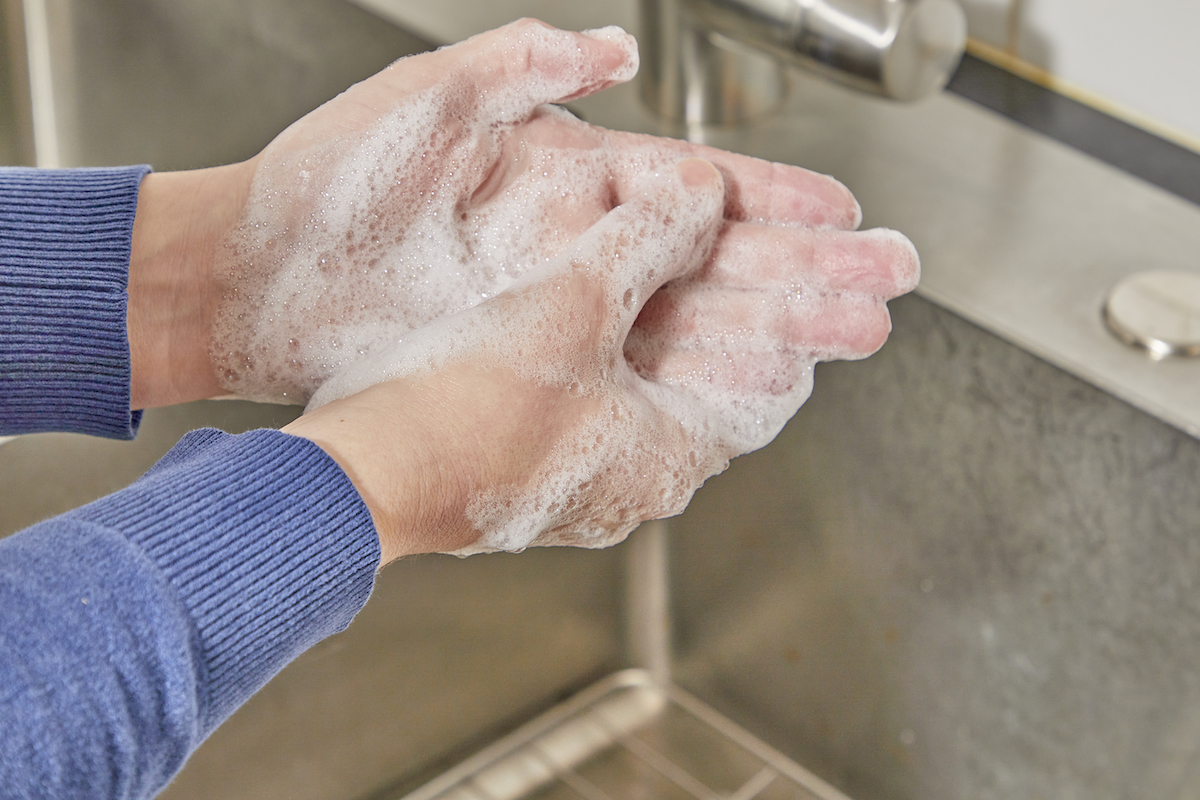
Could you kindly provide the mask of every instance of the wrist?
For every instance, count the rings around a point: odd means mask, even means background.
[[[244,163],[201,170],[147,174],[141,185],[133,230],[127,322],[131,361],[131,405],[134,409],[166,405],[215,396],[221,393],[209,354],[210,323],[221,298],[220,277],[214,273],[215,256],[227,234],[238,221],[248,195],[253,162]]]
[[[370,511],[380,539],[383,564],[408,555],[456,551],[477,540],[479,533],[466,515],[467,499],[480,487],[480,446],[477,421],[447,398],[462,393],[456,377],[443,374],[426,380],[395,379],[308,412],[281,429],[286,433],[311,440],[329,455],[343,470]],[[487,407],[487,395],[472,382],[466,390],[474,405]],[[467,369],[468,378],[478,373]]]
[[[401,447],[381,447],[375,434],[386,428],[392,441],[421,442],[426,438],[415,433],[411,435],[395,434],[402,416],[390,413],[390,400],[376,387],[363,392],[354,403],[333,403],[301,416],[281,429],[285,433],[307,439],[317,445],[338,464],[357,491],[370,512],[380,541],[382,565],[405,556],[433,552],[437,549],[429,540],[438,538],[435,531],[441,526],[435,503],[429,503],[422,488],[424,477],[420,444]]]

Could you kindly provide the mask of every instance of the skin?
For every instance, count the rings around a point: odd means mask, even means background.
[[[881,346],[890,328],[885,301],[914,287],[918,271],[915,252],[902,236],[855,232],[861,213],[848,190],[822,175],[689,144],[603,130],[536,109],[539,103],[568,100],[605,88],[630,72],[627,50],[601,39],[570,33],[584,58],[570,66],[545,57],[536,44],[542,23],[523,21],[442,50],[402,60],[299,121],[251,161],[208,170],[151,174],[143,181],[134,229],[129,311],[133,408],[151,407],[227,394],[212,355],[212,323],[231,287],[227,243],[245,217],[256,175],[277,174],[295,164],[317,163],[329,147],[363,142],[380,118],[417,93],[450,82],[470,113],[486,114],[488,92],[523,88],[535,74],[546,91],[529,95],[530,114],[508,124],[491,166],[454,187],[473,208],[504,200],[505,190],[551,159],[602,146],[613,155],[608,183],[548,208],[539,245],[553,264],[515,295],[506,293],[464,314],[562,315],[567,322],[635,288],[639,301],[616,318],[586,313],[588,335],[571,341],[560,357],[576,371],[604,352],[628,369],[623,382],[578,395],[529,376],[515,354],[459,346],[432,372],[398,378],[321,407],[284,429],[314,441],[341,465],[370,508],[383,546],[383,563],[407,554],[459,549],[480,535],[465,511],[482,489],[521,494],[560,442],[596,413],[596,393],[634,390],[635,378],[682,391],[691,382],[715,383],[735,392],[782,392],[794,385],[796,356],[862,357]],[[658,219],[665,236],[693,237],[708,244],[671,268],[639,262],[637,247],[596,249],[596,237],[621,239],[622,209],[636,205],[649,151],[701,198],[716,194],[712,215],[699,230],[676,230],[671,204],[696,202],[680,189],[640,212]],[[692,444],[676,419],[634,397],[645,413],[637,419],[685,453]],[[720,360],[707,350],[745,340],[759,344]],[[761,385],[763,371],[744,369],[747,358],[775,367],[777,385]],[[590,272],[556,258],[588,246]],[[640,275],[609,268],[623,259],[643,266]],[[672,512],[646,502],[642,519]],[[825,298],[821,304],[792,302],[798,294]],[[296,208],[315,200],[294,193]]]
[[[127,324],[130,343],[132,379],[131,407],[136,409],[156,407],[219,396],[222,392],[210,359],[208,344],[213,317],[221,299],[221,288],[213,278],[220,243],[232,227],[236,225],[249,192],[254,164],[246,162],[209,169],[148,174],[141,183],[132,237]]]
[[[677,417],[679,396],[662,396],[626,362],[621,349],[645,301],[664,283],[702,264],[720,221],[723,181],[710,163],[686,158],[667,175],[648,181],[638,196],[616,208],[522,284],[485,303],[433,323],[408,340],[399,353],[407,362],[395,383],[419,394],[434,390],[440,403],[402,423],[426,442],[468,444],[443,463],[441,452],[415,471],[429,473],[447,463],[455,468],[457,495],[444,507],[455,510],[441,548],[456,551],[473,543],[482,525],[487,549],[553,544],[603,546],[618,541],[642,520],[678,512],[703,480],[722,468],[730,454],[705,432],[692,430]],[[470,516],[471,500],[487,496],[503,501],[486,523]],[[565,495],[545,488],[583,463],[587,469]],[[361,483],[389,487],[375,495],[396,494],[392,470],[383,469]],[[308,413],[292,431],[308,431],[311,424],[333,419],[324,414],[337,401]],[[438,418],[452,423],[436,437],[418,430]],[[386,428],[393,423],[383,414],[375,423]]]

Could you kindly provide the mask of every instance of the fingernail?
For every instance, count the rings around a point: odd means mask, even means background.
[[[696,188],[721,180],[720,174],[713,164],[703,159],[695,157],[690,157],[678,162],[677,169],[682,181],[687,186]]]

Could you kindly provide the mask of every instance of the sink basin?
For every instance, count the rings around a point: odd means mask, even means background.
[[[780,114],[741,129],[700,131],[709,143],[834,174],[847,183],[863,204],[867,224],[903,229],[922,253],[923,280],[916,294],[891,303],[895,331],[882,351],[865,362],[818,365],[813,397],[772,446],[736,461],[728,472],[708,484],[670,528],[675,680],[854,798],[1067,797],[1190,796],[1200,777],[1199,615],[1193,587],[1200,578],[1200,495],[1195,492],[1200,456],[1200,360],[1154,361],[1108,334],[1100,314],[1108,288],[1130,272],[1157,267],[1195,271],[1200,242],[1200,207],[947,93],[914,106],[892,105],[795,74],[793,98]],[[652,132],[660,129],[625,88],[581,102],[583,116],[599,124]]]
[[[922,251],[926,279],[919,293],[893,303],[894,334],[882,352],[864,363],[820,365],[813,398],[775,443],[706,484],[686,513],[670,522],[671,676],[683,690],[854,799],[1187,796],[1200,781],[1200,553],[1200,439],[1200,377],[1196,361],[1151,362],[1104,332],[1099,308],[1109,285],[1137,268],[1191,268],[1200,246],[1200,208],[953,96],[898,107],[795,74],[793,98],[779,114],[743,128],[694,132],[713,144],[835,174],[863,201],[867,223],[903,229]],[[165,798],[356,798],[414,788],[593,681],[642,660],[626,642],[626,560],[635,541],[607,551],[541,550],[517,556],[412,559],[384,570],[374,597],[349,631],[323,643],[283,672],[202,746]],[[150,162],[161,170],[202,166],[249,157],[290,121],[360,78],[427,43],[343,0],[47,0],[42,72],[52,78],[55,157],[63,165]],[[28,435],[0,447],[1,534],[128,484],[190,428],[208,424],[231,431],[284,424],[297,408],[207,401],[148,413],[137,442],[106,442],[68,435]],[[604,126],[668,134],[626,86],[576,104],[583,117]],[[13,91],[0,95],[0,158],[29,163],[34,102]],[[15,0],[5,0],[6,81],[25,70]],[[386,0],[394,18],[407,0]]]

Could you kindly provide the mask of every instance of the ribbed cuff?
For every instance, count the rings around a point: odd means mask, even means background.
[[[130,410],[130,356],[126,324],[128,272],[139,185],[149,166],[95,169],[41,170],[18,168],[0,169],[0,435],[44,431],[70,431],[123,439],[134,438],[141,414]]]
[[[344,629],[368,599],[382,553],[369,511],[341,468],[314,443],[276,431],[260,430],[234,436],[210,429],[190,433],[147,474],[127,489],[66,514],[118,530],[143,549],[178,593],[196,625],[204,666],[197,703],[204,737],[290,661],[320,640]]]

